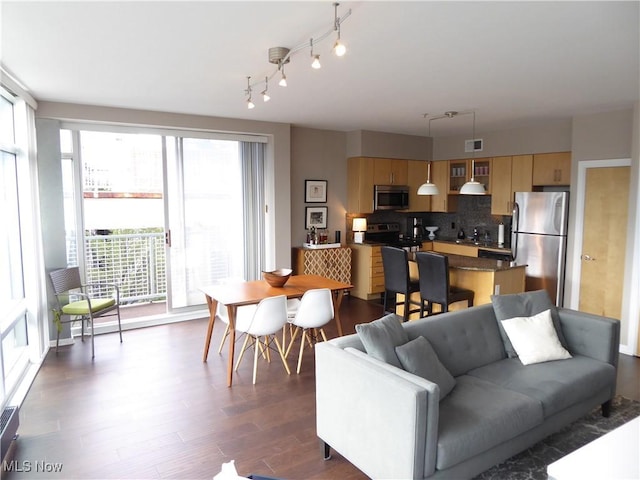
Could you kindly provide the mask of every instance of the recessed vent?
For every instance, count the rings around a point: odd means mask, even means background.
[[[483,139],[472,139],[468,140],[465,140],[465,147],[464,151],[467,152],[481,152],[483,149]]]
[[[18,407],[13,406],[11,407],[6,407],[3,411],[0,418],[0,423],[1,431],[0,429],[1,457],[4,462],[6,459],[7,453],[10,449],[11,443],[15,440],[19,422]]]

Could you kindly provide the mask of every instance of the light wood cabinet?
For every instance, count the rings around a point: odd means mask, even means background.
[[[361,299],[368,300],[379,297],[380,293],[384,292],[384,272],[382,262],[381,247],[372,245],[360,244],[352,244],[352,281],[353,287],[350,294]]]
[[[520,155],[518,156],[493,157],[492,161],[491,180],[492,185],[491,214],[496,215],[511,215],[514,205],[514,193],[517,191],[532,191],[532,171],[533,155]]]
[[[374,208],[374,159],[366,157],[352,157],[347,160],[347,210],[351,213],[372,213]]]
[[[408,185],[410,189],[409,196],[409,212],[426,212],[431,210],[431,196],[417,194],[418,188],[427,181],[428,169],[428,161],[408,161]]]
[[[374,185],[408,185],[408,160],[396,159],[376,158],[374,162]]]
[[[487,194],[491,194],[492,183],[491,180],[492,162],[490,158],[479,158],[472,161],[471,159],[453,160],[449,160],[449,194],[456,195],[464,184],[470,181],[473,175],[474,180],[484,185]],[[474,162],[475,166],[475,170],[472,175],[471,169]]]
[[[351,248],[347,247],[340,247],[338,248],[310,249],[304,248],[294,248],[293,258],[294,274],[301,274],[318,275],[341,282],[351,284]]]
[[[569,185],[571,177],[571,152],[561,152],[557,153],[553,153],[537,154],[533,155],[533,186],[560,185]]]
[[[431,180],[439,189],[439,195],[431,196],[431,212],[444,212],[442,213],[455,212],[457,209],[457,196],[449,195],[449,183],[450,179],[449,172],[449,165],[448,161],[444,160],[442,161],[434,161],[431,165]]]

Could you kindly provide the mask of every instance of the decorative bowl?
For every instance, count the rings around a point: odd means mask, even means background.
[[[266,282],[272,287],[278,288],[284,286],[288,280],[292,273],[292,269],[278,269],[276,270],[267,272],[263,271],[263,277]]]
[[[435,238],[435,232],[440,228],[437,226],[425,226],[425,228],[429,233],[428,238],[432,240]]]

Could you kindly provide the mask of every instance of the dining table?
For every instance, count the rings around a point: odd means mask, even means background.
[[[243,281],[237,281],[205,286],[199,289],[204,293],[209,311],[209,319],[203,354],[203,362],[207,361],[208,355],[218,304],[226,306],[228,315],[229,327],[229,348],[227,372],[227,386],[232,386],[235,346],[235,324],[237,308],[246,305],[258,304],[262,299],[281,295],[285,295],[289,299],[302,297],[307,290],[326,288],[331,290],[334,307],[334,318],[339,336],[343,335],[342,326],[339,315],[339,309],[345,292],[351,289],[353,285],[316,275],[292,275],[283,287],[272,287],[265,280]]]

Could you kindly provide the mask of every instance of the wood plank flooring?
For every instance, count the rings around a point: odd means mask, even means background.
[[[313,350],[306,351],[300,376],[295,374],[295,355],[290,354],[289,363],[294,373],[287,376],[279,359],[273,357],[271,363],[259,361],[257,385],[252,385],[252,355],[247,355],[234,377],[233,388],[226,387],[227,348],[217,353],[223,329],[216,325],[207,364],[201,361],[206,325],[206,319],[123,332],[124,343],[120,344],[116,334],[96,336],[96,359],[91,363],[89,341],[61,348],[58,356],[51,350],[21,409],[18,445],[14,459],[24,471],[8,473],[7,479],[60,478],[211,479],[220,469],[222,463],[234,459],[239,475],[257,474],[288,479],[365,479],[365,475],[336,453],[330,461],[323,461],[315,431],[315,392]],[[378,318],[383,312],[379,304],[346,297],[340,311],[345,333],[353,333],[355,324]],[[640,358],[621,356],[618,393],[640,400]],[[61,463],[62,473],[37,472],[37,462]],[[337,335],[333,322],[326,330],[329,337]]]

